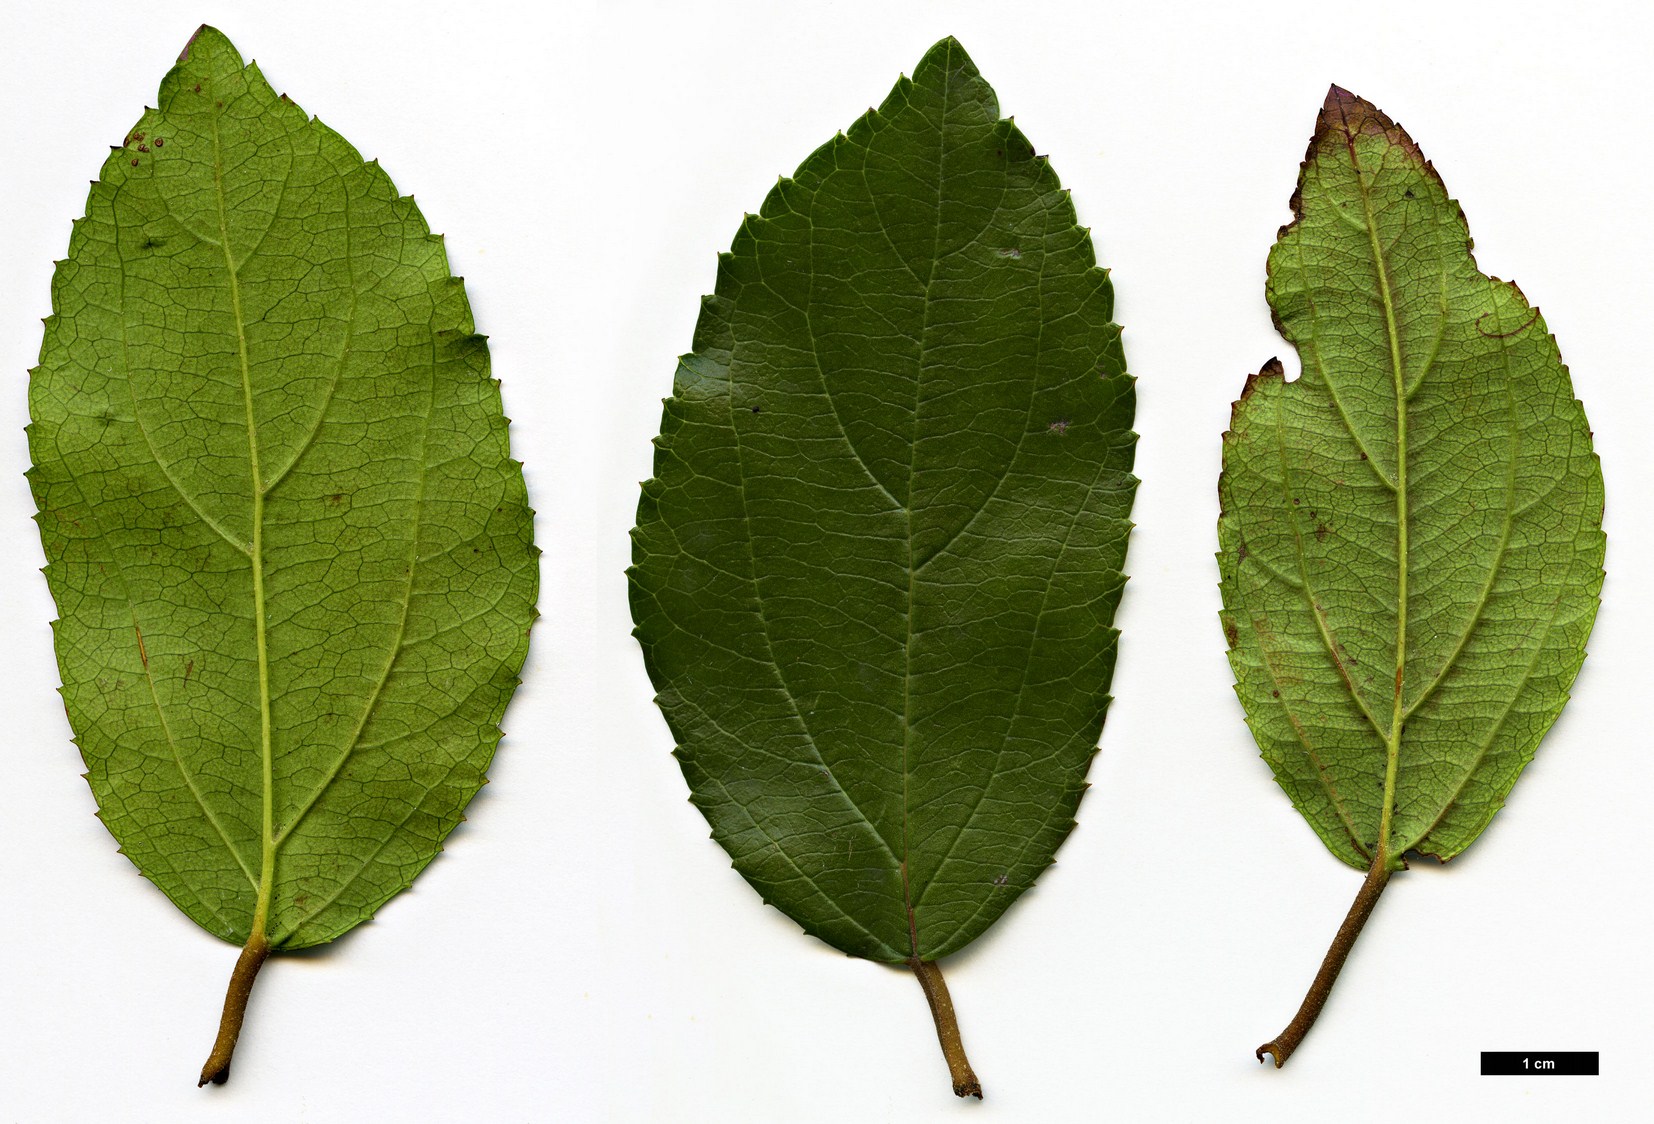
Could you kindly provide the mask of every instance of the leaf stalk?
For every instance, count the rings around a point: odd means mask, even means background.
[[[961,1097],[983,1098],[981,1086],[966,1056],[950,994],[939,967],[934,961],[925,961],[915,955],[906,962],[918,979],[929,1005],[943,1053],[948,1065],[955,1095]]]
[[[241,952],[230,980],[223,1009],[219,1031],[211,1052],[202,1070],[198,1086],[225,1083],[228,1079],[232,1057],[242,1026],[253,985],[259,972],[272,950],[261,928],[256,930]]]
[[[1273,1055],[1276,1068],[1281,1068],[1313,1026],[1328,998],[1346,960],[1391,876],[1388,856],[1380,849],[1347,915],[1339,929],[1297,1013],[1281,1033],[1254,1051],[1261,1064],[1266,1053]]]

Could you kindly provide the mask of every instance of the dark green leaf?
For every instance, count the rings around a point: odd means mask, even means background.
[[[638,636],[694,798],[745,878],[813,935],[857,957],[919,967],[968,945],[1034,882],[1070,829],[1103,718],[1116,647],[1113,620],[1130,523],[1133,396],[1112,314],[1112,290],[1053,170],[1009,120],[958,42],[939,42],[881,105],[817,151],[741,226],[677,374],[635,531],[632,598]]]

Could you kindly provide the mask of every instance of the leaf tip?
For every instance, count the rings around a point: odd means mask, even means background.
[[[198,40],[204,37],[211,37],[224,38],[223,34],[207,23],[202,23],[192,34],[180,52],[176,61],[181,64],[189,61],[191,52]]]
[[[1350,91],[1332,82],[1328,89],[1323,108],[1329,111],[1344,106],[1360,103],[1364,104],[1361,99]]]
[[[1365,131],[1387,132],[1395,127],[1393,122],[1371,102],[1333,83],[1329,88],[1322,108],[1323,126],[1336,120],[1350,136]]]
[[[1406,132],[1391,118],[1371,102],[1333,83],[1329,88],[1318,121],[1314,141],[1319,142],[1335,129],[1347,143],[1362,134],[1381,137],[1402,148],[1414,159],[1422,159],[1422,154]]]
[[[945,75],[957,74],[969,79],[980,78],[980,73],[968,53],[958,39],[950,35],[939,40],[927,51],[914,71],[912,80],[915,85],[925,85],[925,73],[932,68],[938,68]]]

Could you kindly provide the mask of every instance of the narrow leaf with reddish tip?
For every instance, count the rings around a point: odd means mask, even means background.
[[[694,798],[742,876],[810,933],[852,955],[913,970],[928,998],[957,1094],[979,1096],[936,960],[967,946],[1032,885],[1070,829],[1101,728],[1117,643],[1111,621],[1119,596],[1133,490],[1133,382],[1125,373],[1109,280],[1050,165],[1000,112],[993,92],[958,43],[939,42],[879,106],[815,152],[742,226],[703,308],[692,353],[682,359],[638,512],[631,591],[637,633]]]
[[[270,954],[327,943],[369,918],[433,859],[483,781],[526,648],[538,577],[523,475],[509,455],[507,427],[483,338],[475,333],[463,286],[411,200],[341,137],[275,91],[217,30],[201,28],[161,84],[159,98],[105,163],[53,281],[53,312],[29,387],[34,491],[50,587],[60,614],[54,630],[65,703],[104,822],[138,869],[209,933],[242,946],[202,1084],[225,1080],[254,980]]]
[[[1257,1050],[1282,1064],[1307,1032],[1380,893],[1411,851],[1446,860],[1463,851],[1489,823],[1566,701],[1597,609],[1604,553],[1602,480],[1586,419],[1544,320],[1516,287],[1478,272],[1464,216],[1410,136],[1371,104],[1334,86],[1321,111],[1292,201],[1294,216],[1269,255],[1267,293],[1279,330],[1298,350],[1303,374],[1289,383],[1274,359],[1248,381],[1224,443],[1220,530],[1224,630],[1246,718],[1275,777],[1335,856],[1368,875],[1298,1015],[1284,1033]]]

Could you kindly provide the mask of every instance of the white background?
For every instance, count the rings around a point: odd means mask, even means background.
[[[0,1121],[873,1121],[1630,1119],[1654,1094],[1649,852],[1648,634],[1654,629],[1654,404],[1647,53],[1654,27],[1644,3],[829,3],[825,4],[81,3],[5,0],[0,49],[0,628]],[[489,785],[441,859],[374,921],[324,951],[273,959],[260,981],[229,1086],[194,1089],[236,951],[199,931],[131,868],[97,820],[57,695],[47,592],[25,479],[26,372],[36,357],[52,271],[109,145],[119,142],[200,20],[216,23],[274,82],[382,164],[441,232],[487,334],[538,516],[544,611]],[[1139,493],[1114,704],[1076,831],[1036,889],[947,970],[986,1103],[955,1104],[919,989],[908,974],[841,957],[757,901],[690,806],[633,639],[625,596],[628,531],[673,369],[741,214],[948,33],[959,37],[1040,152],[1049,153],[1113,275],[1140,402]],[[1609,581],[1575,699],[1483,840],[1448,868],[1419,865],[1392,883],[1318,1027],[1284,1071],[1260,1068],[1251,1051],[1290,1016],[1361,879],[1328,855],[1260,762],[1229,686],[1213,560],[1220,436],[1245,375],[1283,350],[1263,299],[1263,267],[1328,82],[1368,96],[1411,130],[1466,208],[1484,270],[1517,281],[1548,316],[1595,429],[1608,487]],[[1479,1077],[1480,1050],[1601,1050],[1601,1078]]]

